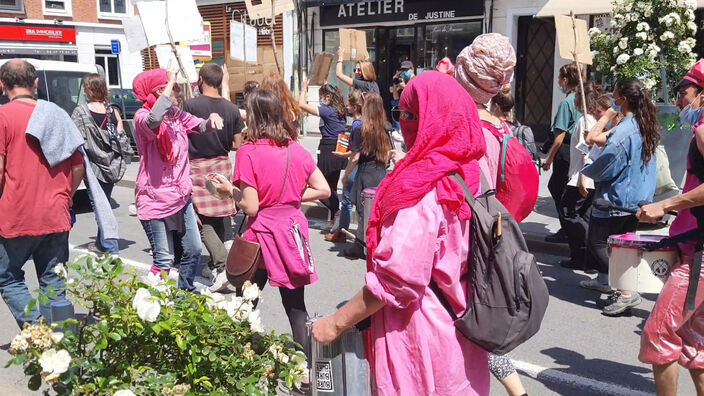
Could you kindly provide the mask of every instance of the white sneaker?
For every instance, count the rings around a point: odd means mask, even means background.
[[[132,216],[136,216],[137,214],[137,209],[135,204],[130,204],[128,207],[129,214]]]
[[[583,280],[579,282],[580,287],[601,292],[602,293],[610,293],[614,290],[609,286],[601,283],[596,279],[590,279],[588,280]]]
[[[220,272],[219,271],[212,286],[208,289],[212,292],[218,292],[223,290],[227,288],[229,284],[225,270],[224,270]]]

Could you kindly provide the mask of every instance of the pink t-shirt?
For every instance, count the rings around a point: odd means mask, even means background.
[[[280,194],[284,183],[283,179],[286,172],[286,164],[287,158],[286,147],[278,147],[270,139],[261,139],[254,143],[245,143],[237,152],[236,161],[233,179],[235,186],[239,186],[240,181],[253,186],[258,192],[260,209],[275,205]],[[308,180],[316,168],[315,162],[311,154],[299,144],[291,141],[290,145],[288,176],[280,204],[299,204]]]
[[[162,122],[168,129],[171,138],[176,159],[176,163],[172,165],[162,160],[158,150],[156,137],[158,132],[150,129],[147,124],[147,119],[150,111],[142,107],[135,113],[134,120],[136,142],[141,156],[135,191],[138,216],[140,220],[162,219],[177,212],[185,206],[191,196],[192,188],[188,155],[188,140],[187,135],[202,124],[203,120],[186,112],[172,109]]]

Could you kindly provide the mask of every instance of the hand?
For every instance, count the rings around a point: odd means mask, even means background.
[[[397,163],[404,158],[405,158],[406,154],[406,153],[400,150],[392,150],[390,151],[391,155],[391,160],[395,163]]]
[[[653,223],[657,223],[665,214],[664,208],[660,202],[656,203],[645,205],[640,208],[636,214],[638,219],[643,222]]]
[[[234,187],[230,181],[220,175],[215,175],[215,179],[218,183],[216,190],[218,193],[224,196],[231,197],[233,196]]]
[[[177,72],[174,71],[170,69],[167,69],[167,74],[168,82],[172,83],[176,83],[177,79]]]
[[[587,197],[589,193],[585,186],[581,185],[578,185],[578,191],[580,195],[584,198],[586,198]]]
[[[342,332],[338,329],[334,322],[333,316],[330,315],[316,320],[312,325],[311,333],[314,339],[318,342],[323,345],[327,345],[339,338]]]
[[[549,158],[547,159],[546,159],[542,166],[542,169],[545,171],[549,171],[551,167],[552,161],[553,160]]]
[[[307,79],[303,82],[302,87],[302,91],[307,91],[309,86],[310,81],[311,80]]]
[[[219,115],[215,113],[211,113],[209,117],[209,119],[213,128],[219,130],[223,129],[224,125],[224,121],[222,117]]]
[[[227,86],[229,87],[230,76],[229,75],[226,64],[223,64],[221,68],[222,68],[223,74],[222,84],[223,86]]]
[[[348,157],[347,153],[340,152],[336,151],[334,151],[331,153],[337,157],[342,158],[346,158]]]
[[[337,54],[338,60],[338,61],[342,61],[343,60],[345,51],[344,50],[341,46],[340,48],[339,46]]]

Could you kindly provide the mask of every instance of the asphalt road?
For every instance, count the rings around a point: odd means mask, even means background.
[[[535,337],[511,353],[530,395],[636,395],[655,394],[651,368],[637,361],[640,333],[657,296],[645,296],[643,303],[627,317],[612,318],[604,317],[594,305],[599,293],[582,289],[577,286],[579,280],[586,279],[586,274],[561,268],[555,265],[559,257],[542,253],[537,255],[551,295],[551,301],[541,330]],[[360,260],[347,260],[339,252],[343,244],[334,244],[324,241],[318,229],[321,224],[319,220],[311,219],[311,242],[320,281],[306,289],[306,301],[310,315],[331,313],[363,286],[364,262]],[[137,218],[129,214],[128,207],[135,195],[127,182],[115,188],[113,197],[118,206],[114,209],[120,226],[122,256],[145,274],[151,259],[146,238]],[[261,305],[263,322],[266,328],[282,332],[290,331],[277,289],[266,287]],[[96,228],[92,212],[78,214],[78,221],[70,236],[73,257],[81,253],[88,243],[94,241]],[[0,369],[0,395],[32,395],[26,388],[26,380],[18,367]],[[4,325],[0,327],[0,363],[9,360],[7,349],[18,329],[11,315],[4,304],[0,304],[0,319]],[[694,389],[686,371],[681,370],[680,395],[695,395]],[[37,288],[36,275],[30,263],[25,267],[30,290]],[[493,381],[491,395],[505,395],[498,382]],[[136,174],[136,163],[130,166],[129,176]],[[314,152],[314,143],[308,142],[307,146]],[[208,284],[205,279],[197,279],[202,284]]]

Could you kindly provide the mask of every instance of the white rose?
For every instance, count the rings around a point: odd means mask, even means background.
[[[51,373],[60,374],[66,372],[68,369],[71,361],[71,357],[67,351],[62,349],[58,351],[52,348],[43,352],[39,359],[40,364],[43,372],[51,374]]]
[[[617,21],[613,19],[611,19],[609,23],[609,25],[611,28],[615,28],[617,25]]]
[[[600,33],[601,33],[601,31],[600,29],[596,27],[593,27],[589,29],[588,32],[589,37],[592,37]]]
[[[257,384],[257,388],[261,390],[263,393],[264,394],[268,394],[268,380],[266,376],[262,375],[259,379]]]
[[[127,389],[121,389],[123,390],[119,390],[113,393],[113,396],[136,396],[131,390]]]
[[[54,267],[53,272],[57,275],[62,279],[66,279],[68,275],[65,267],[63,263],[59,263]]]
[[[264,331],[263,327],[262,327],[260,314],[258,310],[254,310],[249,313],[247,319],[250,325],[250,329],[255,332],[260,333]]]
[[[680,42],[678,46],[678,51],[684,54],[686,54],[690,52],[691,50],[691,48],[687,42],[686,41],[684,42]]]
[[[626,63],[630,58],[631,57],[627,54],[622,54],[617,57],[617,63],[618,65],[622,65]]]
[[[219,293],[213,293],[208,289],[206,288],[201,291],[201,294],[208,297],[206,301],[206,306],[210,307],[208,308],[218,307],[218,304],[225,300],[225,296],[223,294]]]
[[[655,86],[656,82],[655,80],[650,78],[646,78],[643,82],[644,87],[648,90],[650,90]]]
[[[618,53],[620,50],[618,46],[616,46],[615,48],[614,46],[613,53],[614,55]]]
[[[145,284],[155,289],[161,293],[165,293],[170,294],[170,287],[165,279],[162,278],[161,274],[154,274],[150,272],[142,279]]]
[[[634,55],[637,56],[643,55],[644,51],[644,50],[640,48],[636,48],[635,50],[634,48]]]
[[[640,39],[644,41],[646,41],[648,36],[646,32],[640,32],[635,34],[635,37]]]
[[[63,333],[59,332],[52,332],[51,337],[54,342],[54,343],[58,343],[63,339],[64,335]]]
[[[22,335],[18,335],[13,338],[13,339],[10,346],[10,351],[16,353],[22,353],[26,351],[29,347],[29,343],[28,343],[26,338],[21,336]]]
[[[132,307],[136,310],[138,315],[143,321],[154,322],[159,315],[161,308],[159,301],[156,297],[152,296],[148,290],[143,288],[138,289],[132,302]]]
[[[621,38],[618,45],[621,49],[625,50],[627,47],[628,43],[628,39],[624,37],[625,38]]]
[[[248,281],[244,283],[242,291],[242,296],[245,300],[249,301],[253,301],[259,298],[260,294],[260,293],[259,289],[257,285]]]

